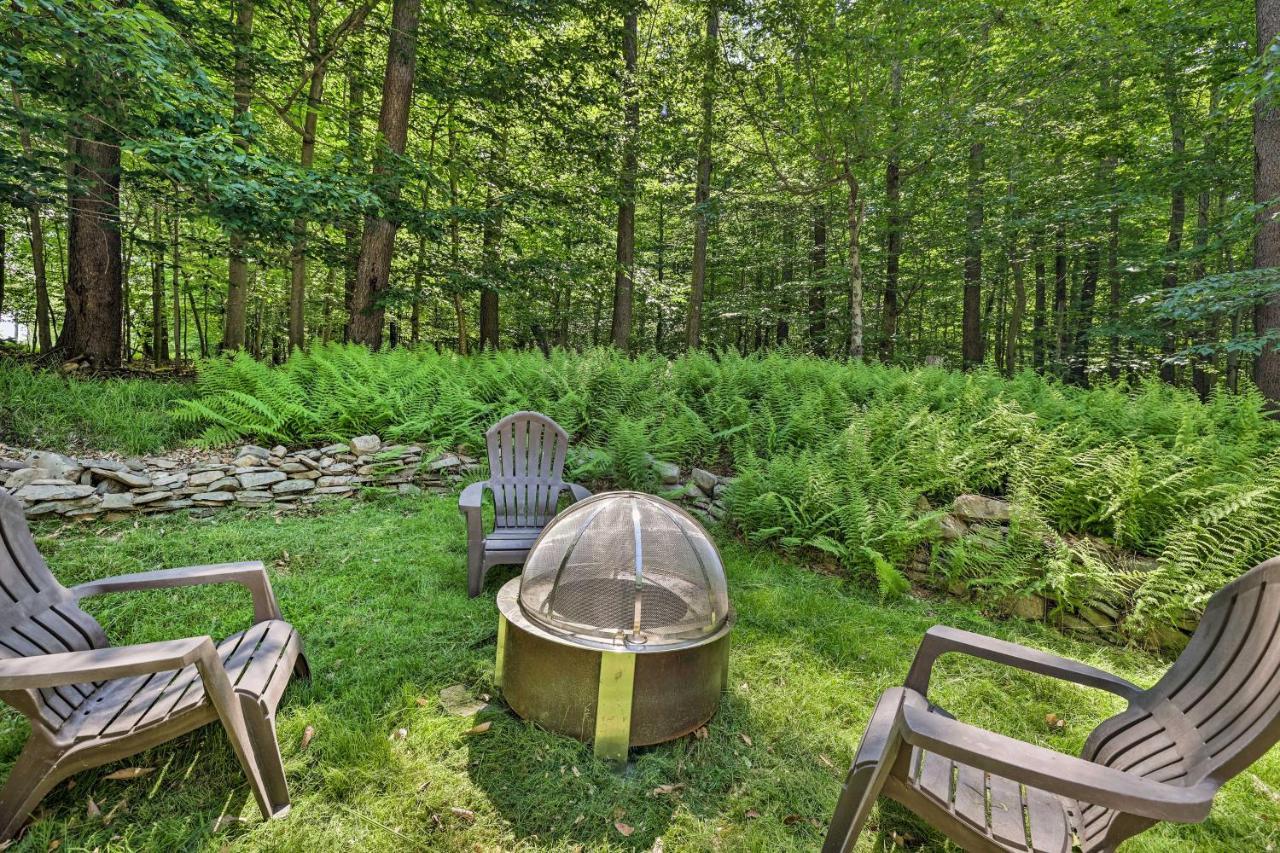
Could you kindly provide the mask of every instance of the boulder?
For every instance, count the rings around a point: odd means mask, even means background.
[[[241,489],[250,490],[282,482],[287,479],[286,474],[278,471],[269,471],[267,472],[251,472],[238,475],[238,479]]]
[[[969,533],[969,527],[965,522],[955,515],[949,513],[941,517],[939,521],[941,532],[941,538],[945,541],[954,541],[960,539]]]
[[[660,480],[663,485],[675,485],[679,483],[681,475],[680,467],[674,463],[649,456],[649,463]]]
[[[27,455],[24,461],[27,467],[37,469],[42,472],[42,477],[72,481],[77,480],[85,467],[78,462],[62,454],[46,451],[33,451]]]
[[[966,521],[989,522],[1008,522],[1011,517],[1011,506],[1007,501],[976,494],[963,494],[956,497],[953,503],[952,512],[957,516]]]
[[[356,437],[350,440],[350,450],[358,455],[368,455],[377,452],[381,446],[381,440],[379,436],[370,434]]]

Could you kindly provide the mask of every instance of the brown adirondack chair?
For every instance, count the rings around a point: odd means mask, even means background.
[[[28,717],[32,731],[0,794],[0,842],[14,837],[43,796],[61,780],[77,772],[131,755],[220,719],[265,818],[282,817],[290,807],[289,794],[274,729],[274,712],[292,671],[310,677],[297,632],[283,620],[263,564],[257,562],[192,567],[131,574],[93,581],[68,589],[55,579],[36,547],[18,501],[0,489],[0,699]],[[228,582],[241,584],[253,594],[254,626],[215,645],[208,635],[112,648],[98,622],[78,606],[80,598],[105,593]]]
[[[851,850],[878,795],[887,796],[907,806],[966,850],[1070,853],[1075,842],[1083,852],[1114,851],[1121,842],[1162,821],[1193,823],[1208,817],[1217,788],[1262,756],[1280,736],[1280,557],[1261,564],[1216,593],[1187,647],[1158,683],[1146,690],[1096,668],[1018,645],[946,627],[936,627],[927,632],[903,687],[886,691],[876,707],[850,769],[825,841],[824,853]],[[1079,759],[956,721],[927,699],[931,669],[938,656],[953,651],[1114,693],[1128,701],[1128,709],[1100,724],[1089,736]]]
[[[574,502],[589,497],[591,493],[581,486],[563,481],[562,476],[568,445],[568,435],[554,420],[540,413],[521,411],[503,418],[486,432],[490,479],[467,486],[460,497],[459,510],[466,520],[468,540],[468,591],[472,598],[481,592],[487,570],[496,565],[523,563],[531,546],[543,527],[555,516],[561,492],[568,489]],[[495,509],[495,528],[486,536],[483,531],[482,500],[485,488],[492,492]]]

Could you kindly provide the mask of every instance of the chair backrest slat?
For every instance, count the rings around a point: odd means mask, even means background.
[[[100,648],[107,645],[106,635],[96,620],[79,608],[72,593],[56,580],[38,550],[24,516],[20,502],[0,489],[0,659]],[[51,728],[57,729],[94,689],[95,684],[85,683],[37,690],[15,691],[9,696]]]
[[[554,420],[537,412],[517,412],[502,419],[487,431],[486,438],[490,469],[490,484],[495,504],[495,525],[500,528],[544,526],[554,515],[564,483],[562,478],[568,444],[568,435]]]

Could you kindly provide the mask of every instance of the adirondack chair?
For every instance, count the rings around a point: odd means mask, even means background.
[[[903,803],[966,850],[1070,853],[1074,841],[1082,852],[1114,851],[1120,843],[1161,821],[1195,823],[1208,816],[1217,788],[1262,756],[1280,736],[1280,557],[1258,566],[1214,595],[1187,647],[1158,683],[1146,690],[1096,668],[1015,644],[943,626],[927,632],[903,687],[886,691],[876,707],[850,769],[824,845],[824,853],[851,850],[878,795]],[[931,669],[938,656],[952,651],[1111,692],[1127,700],[1128,709],[1100,724],[1089,736],[1079,759],[957,721],[927,700]]]
[[[495,565],[522,565],[531,546],[543,527],[555,516],[561,492],[568,489],[574,502],[590,496],[590,492],[581,486],[563,481],[562,476],[568,445],[568,435],[554,420],[540,413],[520,411],[503,418],[486,432],[490,479],[467,486],[460,497],[459,510],[466,520],[468,539],[468,590],[471,598],[480,594],[487,571]],[[486,488],[492,493],[495,507],[495,527],[486,537],[483,530],[482,499]]]
[[[0,794],[0,842],[13,838],[44,795],[71,774],[134,754],[220,719],[265,818],[281,817],[289,811],[290,799],[274,729],[274,712],[292,672],[310,677],[297,632],[283,620],[263,564],[257,562],[201,566],[123,575],[65,588],[55,579],[36,547],[19,502],[0,488],[0,699],[28,717],[32,731]],[[254,625],[216,645],[208,635],[112,648],[98,622],[78,606],[79,599],[98,594],[205,584],[235,582],[247,588],[253,597]]]

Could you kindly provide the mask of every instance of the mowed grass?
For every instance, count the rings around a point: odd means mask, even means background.
[[[452,716],[440,706],[440,689],[462,683],[477,694],[493,693],[494,592],[506,574],[499,572],[479,599],[466,598],[462,523],[450,498],[379,498],[331,504],[310,514],[227,511],[202,521],[179,516],[96,526],[38,526],[36,535],[56,574],[67,585],[119,572],[250,558],[266,561],[285,614],[304,636],[315,681],[291,686],[280,707],[278,729],[295,804],[287,819],[263,823],[221,729],[213,726],[114,766],[82,773],[47,797],[30,831],[15,849],[108,850],[653,850],[659,841],[665,851],[817,849],[835,803],[845,769],[879,692],[902,681],[922,632],[938,622],[990,633],[1089,661],[1149,685],[1167,664],[1144,654],[1069,639],[1037,626],[989,621],[972,605],[912,599],[881,603],[872,592],[720,537],[739,620],[733,636],[730,686],[704,740],[691,737],[633,753],[633,764],[621,774],[594,760],[589,747],[522,722],[497,702],[474,718]],[[1110,696],[954,656],[943,660],[933,698],[962,719],[1073,753],[1095,722],[1119,707]],[[221,636],[246,626],[251,615],[247,594],[235,587],[209,587],[93,598],[86,603],[119,645],[203,633]],[[1125,850],[1264,850],[1280,841],[1280,754],[1275,751],[1224,789],[1210,819],[1198,827],[1162,826],[1129,843]],[[858,850],[892,848],[895,836],[918,849],[947,849],[944,841],[892,804],[878,811]],[[8,712],[0,723],[0,749],[6,773],[28,730],[20,717]],[[105,774],[124,765],[156,769],[134,782],[106,780]],[[1052,732],[1044,717],[1052,712],[1068,721],[1062,732]],[[485,733],[468,734],[483,721],[493,724]],[[308,726],[315,737],[301,747]]]

